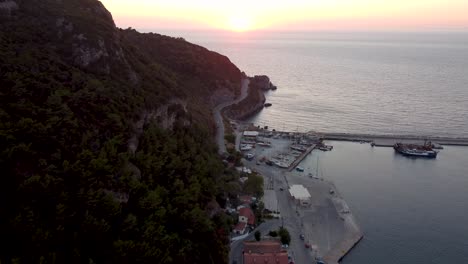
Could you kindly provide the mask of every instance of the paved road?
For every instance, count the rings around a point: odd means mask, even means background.
[[[260,225],[245,238],[241,240],[239,240],[232,242],[230,248],[229,263],[231,264],[235,262],[238,264],[242,264],[243,262],[242,254],[243,250],[243,241],[247,241],[255,239],[254,238],[254,234],[256,231],[260,231],[262,235],[262,236],[266,234],[270,231],[273,230],[277,230],[279,227],[281,222],[277,219],[273,219],[271,220],[267,220],[263,223]]]
[[[241,95],[236,99],[232,101],[220,104],[213,109],[213,114],[217,129],[216,132],[216,142],[218,146],[219,152],[221,154],[226,153],[226,147],[224,143],[224,127],[223,118],[221,114],[221,112],[224,108],[238,103],[246,98],[248,94],[249,79],[245,78],[241,81],[242,88],[241,86]]]
[[[304,263],[312,263],[315,256],[311,250],[305,248],[305,241],[300,239],[300,234],[305,234],[307,241],[310,237],[304,229],[305,224],[303,221],[304,213],[300,209],[296,211],[297,208],[294,202],[291,198],[288,191],[288,184],[284,175],[287,171],[273,166],[265,166],[267,165],[256,166],[254,161],[244,161],[248,166],[254,168],[267,178],[265,178],[265,183],[268,183],[268,177],[273,177],[273,188],[276,192],[278,204],[278,208],[282,217],[279,221],[279,226],[283,225],[289,232],[291,237],[291,242],[289,246],[288,253],[292,256],[295,263],[303,264]],[[279,187],[284,187],[282,192]],[[265,184],[266,187],[269,184]]]

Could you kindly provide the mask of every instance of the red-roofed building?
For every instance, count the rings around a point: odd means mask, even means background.
[[[280,242],[275,240],[265,240],[267,241],[253,242],[244,242],[243,264],[288,264],[288,254],[286,250],[282,249]]]
[[[243,222],[239,222],[235,227],[233,230],[233,232],[237,234],[242,235],[246,232],[245,231],[247,224]]]
[[[255,223],[255,216],[253,212],[250,208],[246,207],[244,207],[239,209],[239,222],[247,223],[249,225],[253,226]]]

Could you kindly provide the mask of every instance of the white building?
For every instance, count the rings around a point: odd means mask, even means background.
[[[304,206],[310,205],[310,200],[311,196],[307,189],[302,185],[292,185],[289,190],[290,195],[294,198],[297,203]]]
[[[244,131],[243,134],[244,137],[253,138],[254,138],[258,137],[259,133],[258,131]]]

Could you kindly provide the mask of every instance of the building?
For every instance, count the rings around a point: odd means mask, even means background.
[[[310,200],[311,196],[307,189],[302,185],[292,185],[289,190],[290,195],[293,197],[297,204],[304,206],[310,205]]]
[[[244,264],[288,264],[288,254],[286,250],[282,249],[280,241],[274,240],[264,240],[266,241],[252,242],[244,242],[243,261]]]
[[[239,216],[238,221],[241,222],[245,223],[248,225],[253,226],[255,223],[255,216],[253,212],[250,208],[246,207],[243,207],[239,209]]]
[[[247,225],[247,223],[243,222],[238,222],[238,224],[234,227],[233,232],[236,234],[243,235],[245,232]]]
[[[264,192],[263,201],[264,205],[264,209],[269,212],[275,212],[279,211],[278,202],[278,201],[275,190],[265,190]]]
[[[255,139],[259,136],[259,132],[257,131],[244,131],[243,133],[243,137],[254,139]]]

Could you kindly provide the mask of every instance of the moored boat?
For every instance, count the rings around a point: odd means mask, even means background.
[[[417,157],[430,158],[436,158],[438,153],[438,152],[433,150],[431,144],[427,144],[421,145],[410,144],[396,143],[394,146],[395,151],[405,156]]]

